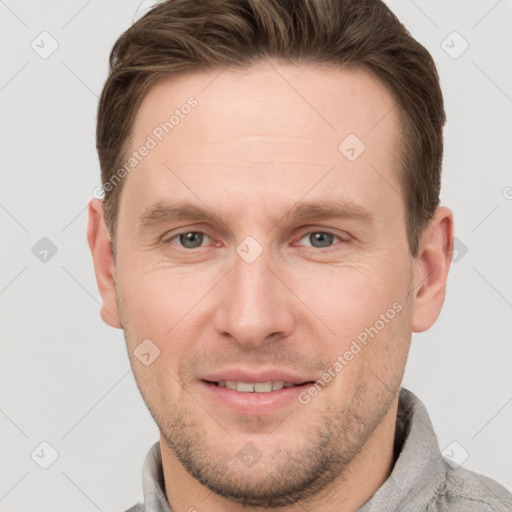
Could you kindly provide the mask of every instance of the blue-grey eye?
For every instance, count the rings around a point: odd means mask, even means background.
[[[309,242],[312,247],[320,248],[332,246],[334,239],[338,238],[337,236],[331,233],[325,232],[312,232],[305,235],[302,239],[306,238]]]
[[[188,233],[183,233],[179,235],[179,240],[183,247],[191,249],[199,247],[203,244],[204,234],[200,232],[186,232]]]

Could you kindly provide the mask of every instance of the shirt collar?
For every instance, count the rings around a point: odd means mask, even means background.
[[[368,502],[360,508],[359,512],[393,512],[399,510],[403,512],[426,510],[427,503],[431,502],[437,491],[446,478],[446,466],[439,449],[438,441],[428,414],[423,404],[415,394],[402,387],[400,391],[395,436],[395,447],[399,452],[391,473],[387,479]]]
[[[390,512],[398,510],[404,512],[422,510],[431,501],[437,490],[445,479],[446,467],[441,454],[432,424],[423,403],[409,390],[401,388],[399,398],[395,437],[395,451],[397,455],[391,474],[369,501],[360,508],[358,512]],[[166,497],[161,455],[159,442],[156,442],[148,452],[143,466],[142,483],[145,507],[144,512],[171,512]]]
[[[172,512],[167,501],[165,491],[165,485],[161,455],[160,445],[157,441],[150,449],[144,461],[142,473],[142,484],[144,500],[143,512]]]

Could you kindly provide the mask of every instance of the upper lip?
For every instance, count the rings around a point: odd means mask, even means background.
[[[239,369],[227,369],[211,373],[203,377],[202,380],[213,382],[226,381],[238,381],[250,383],[262,383],[272,381],[272,382],[281,381],[294,384],[301,384],[314,381],[316,379],[305,376],[301,376],[281,369],[271,369],[256,371],[243,370]]]

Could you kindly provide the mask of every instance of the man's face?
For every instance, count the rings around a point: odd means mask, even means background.
[[[385,421],[393,421],[411,334],[412,261],[406,237],[403,200],[399,181],[399,118],[389,91],[365,72],[263,63],[248,69],[195,73],[163,81],[148,93],[137,114],[130,151],[136,150],[151,137],[158,143],[125,179],[119,206],[115,276],[118,309],[138,386],[169,447],[162,448],[165,456],[178,458],[190,474],[218,494],[243,503],[262,506],[283,505],[315,493],[341,474]],[[159,142],[153,131],[193,95],[198,103]],[[262,393],[233,390],[216,384],[225,380],[262,384],[256,389],[268,390],[264,382],[310,383]],[[204,210],[213,219],[167,214],[165,207]],[[148,362],[159,348],[160,356],[146,367],[133,353],[144,339]],[[337,217],[321,215],[321,206],[339,209]],[[325,383],[311,391],[313,381]]]

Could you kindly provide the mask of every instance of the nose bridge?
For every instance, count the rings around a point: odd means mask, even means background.
[[[253,240],[248,240],[239,244],[236,251],[233,268],[227,277],[223,287],[223,296],[216,315],[216,329],[223,334],[228,334],[242,345],[253,346],[263,343],[272,334],[289,335],[293,327],[293,313],[283,285],[270,269],[272,257],[265,251],[256,247]]]

